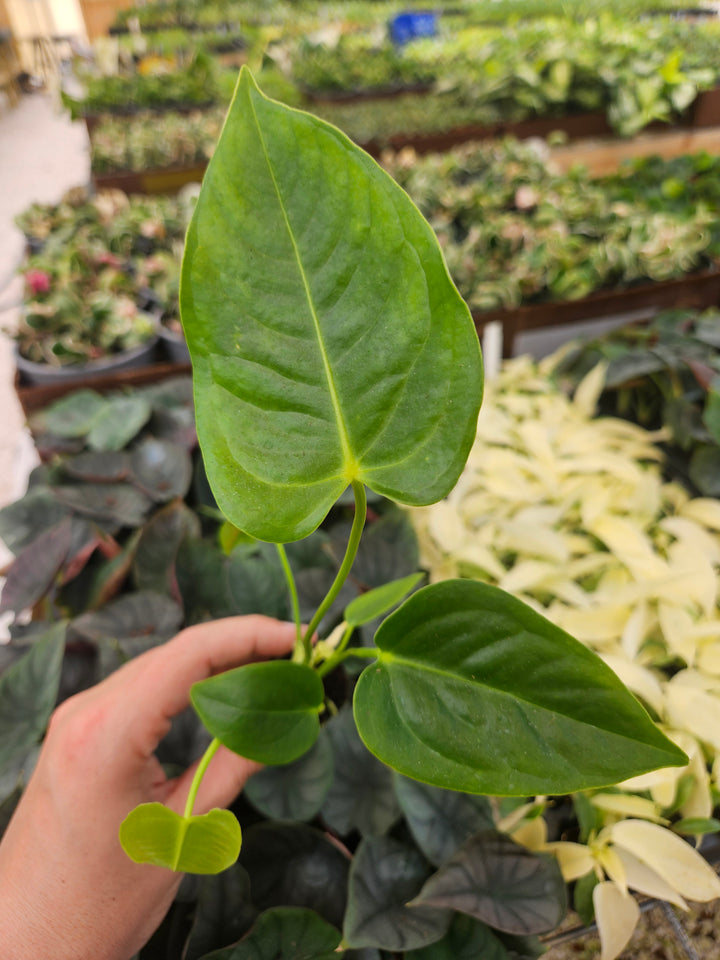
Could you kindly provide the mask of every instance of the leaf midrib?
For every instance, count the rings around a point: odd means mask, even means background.
[[[389,652],[381,651],[377,663],[383,662],[390,667],[394,663],[408,668],[421,671],[455,681],[459,680],[464,683],[476,685],[492,693],[510,697],[519,703],[540,711],[557,715],[577,724],[600,730],[627,741],[639,743],[625,735],[585,720],[578,719],[565,712],[548,707],[518,695],[509,690],[500,687],[492,686],[488,683],[477,680],[469,680],[461,674],[426,665],[416,660],[412,660]],[[653,745],[649,745],[651,749],[662,749]]]
[[[263,153],[293,250],[309,308],[311,314],[335,417],[346,470],[345,474],[346,480],[351,481],[357,477],[357,469],[353,469],[355,459],[352,453],[348,435],[332,371],[320,327],[319,319],[314,305],[307,277],[300,254],[272,165],[261,126],[259,122],[253,98],[251,93],[249,100]]]

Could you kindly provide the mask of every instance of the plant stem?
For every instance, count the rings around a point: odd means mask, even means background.
[[[277,550],[283,569],[290,594],[293,616],[296,627],[296,648],[300,647],[302,643],[302,631],[300,617],[300,611],[298,595],[295,580],[287,556],[284,545],[280,543],[276,543]]]
[[[368,648],[360,647],[353,647],[345,650],[337,652],[320,666],[316,671],[321,678],[333,670],[344,660],[350,657],[378,658],[380,650],[375,647]]]
[[[312,657],[312,638],[322,618],[338,595],[348,576],[356,555],[367,515],[367,505],[364,484],[354,479],[352,486],[355,498],[355,514],[351,531],[343,561],[336,577],[326,596],[318,608],[305,633],[303,639],[305,650],[305,662],[310,665]]]
[[[200,784],[210,762],[220,746],[220,741],[215,737],[211,742],[200,761],[192,781],[189,793],[186,802],[184,813],[184,817],[188,818],[191,816],[196,797]]]

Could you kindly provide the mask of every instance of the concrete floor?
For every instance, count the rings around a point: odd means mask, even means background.
[[[68,114],[61,110],[50,95],[39,92],[22,96],[18,107],[9,107],[0,94],[0,507],[12,501],[24,492],[28,473],[35,461],[34,449],[24,428],[23,414],[13,387],[14,371],[13,342],[9,334],[17,320],[22,283],[16,272],[22,261],[24,245],[22,234],[14,225],[13,218],[32,202],[57,202],[69,187],[88,183],[90,174],[89,144],[85,126],[82,122],[71,123]]]

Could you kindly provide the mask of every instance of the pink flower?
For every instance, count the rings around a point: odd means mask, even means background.
[[[41,270],[29,270],[25,275],[25,279],[28,286],[34,295],[50,292],[50,278],[49,274]]]
[[[97,258],[98,263],[116,268],[120,268],[122,261],[117,256],[108,251],[99,255]]]

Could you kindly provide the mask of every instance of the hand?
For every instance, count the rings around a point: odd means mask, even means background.
[[[188,705],[191,684],[241,664],[281,656],[293,649],[295,626],[259,616],[230,618],[188,628],[169,642],[136,658],[98,685],[65,701],[54,713],[34,772],[0,846],[0,940],[3,960],[128,960],[152,935],[174,899],[182,876],[160,867],[134,864],[122,850],[118,838],[119,825],[132,808],[143,802],[159,801],[181,814],[195,767],[169,781],[153,752],[170,727],[171,720]],[[247,779],[260,766],[220,747],[202,781],[193,812],[200,813],[231,803]]]

